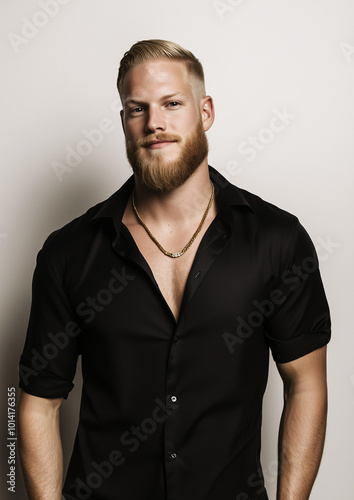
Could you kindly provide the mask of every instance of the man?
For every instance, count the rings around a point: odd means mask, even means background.
[[[267,380],[270,347],[284,384],[284,410],[280,424],[278,500],[307,500],[320,463],[326,424],[326,346],[330,337],[329,314],[312,242],[295,217],[228,182],[207,163],[208,144],[205,134],[214,122],[213,100],[205,92],[202,66],[192,53],[169,41],[151,40],[136,43],[122,58],[117,84],[123,107],[121,114],[128,158],[135,174],[114,195],[50,236],[39,254],[33,284],[33,299],[27,338],[20,365],[22,391],[19,409],[20,454],[29,497],[36,500],[60,500],[62,487],[62,457],[59,429],[59,406],[71,390],[78,356],[82,356],[83,385],[79,426],[63,491],[65,499],[126,500],[240,500],[267,499],[260,463],[260,444],[262,400]]]

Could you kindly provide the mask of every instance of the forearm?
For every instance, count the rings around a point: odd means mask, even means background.
[[[62,496],[63,461],[62,456],[62,449],[59,426],[59,407],[43,407],[39,408],[32,405],[27,397],[20,399],[19,412],[19,454],[25,483],[29,500],[60,500]]]
[[[325,436],[327,409],[327,395],[325,391],[315,392],[310,390],[297,392],[290,390],[286,399],[279,432],[279,470],[277,500],[308,500],[321,460]]]

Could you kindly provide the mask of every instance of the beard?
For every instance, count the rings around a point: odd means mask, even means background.
[[[166,141],[174,141],[178,144],[182,142],[182,137],[163,133],[152,134],[134,143],[126,138],[126,148],[128,161],[132,167],[134,173],[144,186],[150,190],[158,192],[169,192],[183,184],[196,170],[206,157],[208,153],[208,143],[201,118],[194,130],[186,139],[182,145],[177,159],[171,161],[165,160],[165,154],[163,150],[154,150],[152,158],[148,159],[144,158],[143,152],[143,148],[153,140]]]

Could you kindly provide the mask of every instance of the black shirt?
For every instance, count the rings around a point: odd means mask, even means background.
[[[30,394],[48,398],[67,397],[71,389],[78,356],[82,356],[83,386],[79,426],[63,491],[66,499],[125,500],[231,500],[267,499],[260,463],[262,400],[268,373],[269,347],[276,362],[288,362],[326,344],[330,337],[330,319],[313,244],[296,217],[231,184],[210,166],[210,175],[215,187],[218,213],[200,243],[188,278],[177,323],[162,294],[149,267],[121,219],[134,183],[133,176],[111,197],[50,236],[39,253],[33,283],[33,298],[27,337],[20,365],[20,387]]]

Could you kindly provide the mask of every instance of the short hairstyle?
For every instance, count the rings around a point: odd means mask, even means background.
[[[118,92],[122,98],[122,93],[124,78],[129,70],[148,60],[166,58],[184,62],[186,66],[188,75],[194,79],[193,89],[197,97],[201,98],[205,96],[205,84],[203,67],[198,59],[189,51],[174,42],[157,39],[151,39],[149,40],[143,40],[136,43],[126,52],[120,62],[117,82]]]

